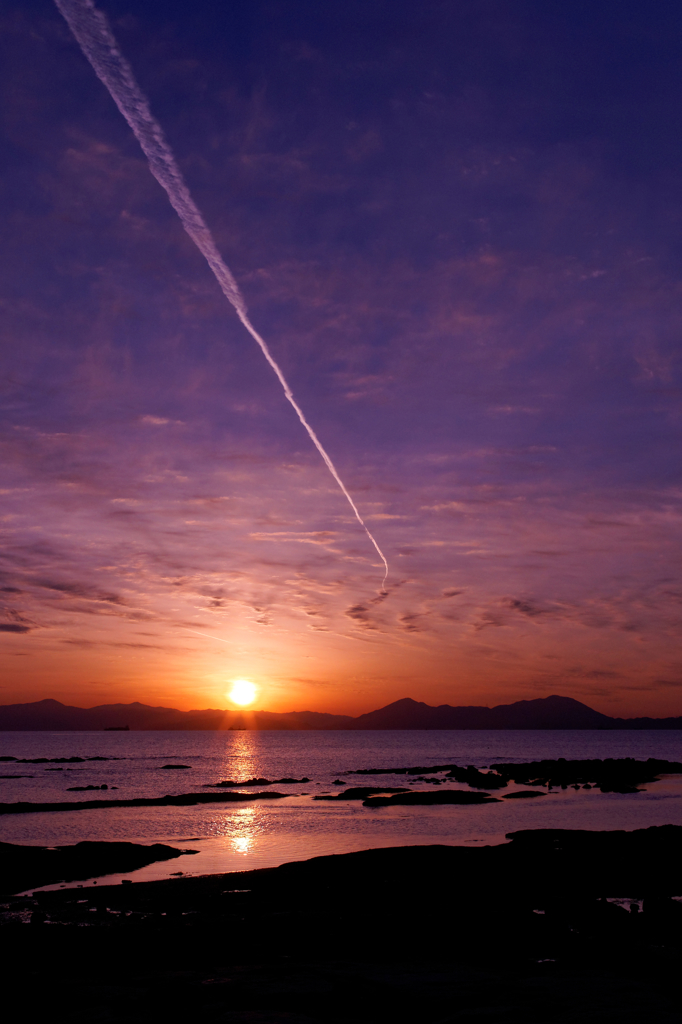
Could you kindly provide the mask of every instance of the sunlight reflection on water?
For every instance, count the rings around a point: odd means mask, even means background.
[[[101,756],[119,759],[68,765],[61,772],[48,765],[21,766],[33,779],[2,780],[2,801],[55,801],[88,799],[91,794],[66,792],[75,783],[109,784],[111,797],[161,796],[166,793],[211,792],[203,786],[227,779],[243,782],[251,778],[310,777],[307,786],[279,784],[270,788],[286,794],[284,799],[250,803],[185,806],[132,807],[57,813],[33,813],[0,817],[0,840],[54,846],[86,840],[161,842],[200,853],[147,867],[123,877],[142,879],[165,877],[176,871],[195,874],[260,868],[320,855],[392,845],[494,843],[503,841],[506,832],[527,828],[631,829],[670,823],[682,824],[682,776],[667,777],[636,794],[603,794],[598,791],[556,790],[536,800],[514,800],[478,806],[363,808],[360,802],[315,802],[312,795],[340,791],[332,784],[337,777],[352,785],[377,785],[379,778],[343,777],[348,769],[453,763],[487,766],[498,760],[529,760],[545,757],[655,757],[682,761],[682,733],[514,732],[287,733],[237,731],[230,733],[0,733],[0,753],[18,757]],[[405,776],[383,776],[386,785],[405,785]],[[167,763],[189,765],[182,771],[159,771]]]
[[[247,855],[259,838],[259,830],[256,812],[253,806],[239,808],[236,813],[223,818],[224,830],[222,834],[228,836],[231,840],[234,851],[243,855]]]

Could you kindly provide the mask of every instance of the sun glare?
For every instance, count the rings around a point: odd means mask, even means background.
[[[253,683],[245,679],[235,680],[232,688],[228,696],[231,701],[242,706],[250,705],[255,699],[257,692],[256,688]]]

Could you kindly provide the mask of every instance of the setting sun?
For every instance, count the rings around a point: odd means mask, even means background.
[[[232,688],[228,695],[230,700],[235,703],[244,706],[251,704],[255,699],[257,692],[256,688],[253,683],[245,679],[235,680]]]

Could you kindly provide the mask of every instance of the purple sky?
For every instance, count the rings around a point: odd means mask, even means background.
[[[0,481],[2,703],[51,697],[83,705],[121,699],[184,707],[225,706],[231,679],[247,677],[259,686],[259,707],[358,713],[407,695],[432,703],[484,704],[564,692],[611,714],[682,714],[680,535],[680,335],[682,324],[682,8],[671,2],[504,0],[326,0],[101,2],[250,308],[250,312],[391,564],[387,596],[380,595],[380,562],[286,401],[272,372],[232,311],[154,179],[130,131],[50,2],[9,0],[0,17],[1,132],[2,477]]]

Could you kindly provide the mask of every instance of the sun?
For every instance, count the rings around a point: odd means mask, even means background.
[[[257,694],[257,690],[253,683],[245,679],[239,679],[234,681],[232,688],[228,695],[229,699],[233,702],[241,706],[246,706],[252,703],[255,699]]]

